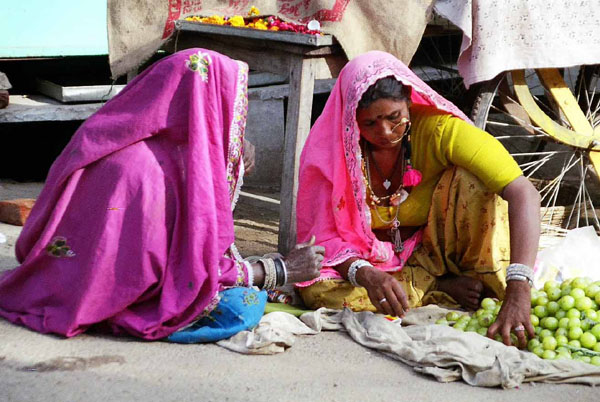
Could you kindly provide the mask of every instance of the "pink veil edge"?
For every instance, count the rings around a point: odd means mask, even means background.
[[[235,86],[234,91],[221,99],[230,105],[222,110],[230,115],[210,124],[218,126],[220,121],[224,123],[231,118],[228,130],[224,126],[220,133],[228,133],[230,137],[217,141],[223,143],[222,160],[226,158],[226,164],[213,170],[228,181],[228,187],[222,186],[233,209],[242,183],[243,165],[241,159],[247,108],[247,64],[230,59],[217,53],[200,49],[188,49],[160,60],[131,82],[126,89],[110,101],[81,127],[52,167],[45,187],[18,243],[18,251],[24,264],[32,252],[38,256],[43,254],[48,240],[56,228],[52,221],[61,222],[55,213],[57,201],[62,203],[63,192],[68,190],[70,177],[103,158],[135,143],[165,132],[172,125],[170,110],[180,88],[183,74],[188,73],[182,65],[183,73],[178,73],[177,66],[199,51],[210,55],[215,70],[232,76],[230,88]],[[206,279],[201,292],[182,313],[175,313],[167,322],[144,325],[151,333],[137,335],[149,339],[160,338],[194,320],[207,308],[213,307],[215,295],[224,284],[233,286],[240,277],[239,254],[231,253],[234,237],[232,211],[217,207],[217,220],[222,228],[215,240],[221,244],[214,244],[208,252],[215,262],[199,270],[206,271]],[[192,127],[186,113],[182,118],[174,123],[178,127]],[[7,282],[12,270],[0,278],[0,287]],[[225,94],[221,88],[213,92],[217,97]],[[130,105],[132,99],[137,99],[142,105]],[[181,95],[182,97],[207,96],[203,94]],[[205,126],[193,124],[196,130]],[[188,183],[188,189],[196,187]],[[210,83],[214,87],[219,88],[218,84]],[[218,82],[220,78],[211,76]],[[219,132],[218,127],[211,132]],[[236,70],[237,81],[233,76]],[[27,312],[24,304],[22,311]],[[141,120],[134,116],[142,116]],[[189,93],[189,89],[182,88]]]
[[[320,278],[298,284],[297,287],[306,287],[324,279],[341,279],[339,273],[332,267],[354,257],[362,258],[378,264],[379,268],[385,271],[399,271],[414,249],[421,242],[422,230],[417,231],[413,237],[405,241],[405,251],[399,256],[393,253],[391,243],[377,240],[370,229],[371,217],[366,201],[366,193],[360,162],[362,157],[359,142],[360,136],[355,116],[358,103],[364,92],[379,79],[392,75],[404,84],[412,88],[411,101],[417,104],[431,105],[470,123],[469,118],[453,104],[440,95],[420,79],[404,64],[392,55],[381,51],[371,51],[357,57],[350,61],[342,70],[321,115],[311,130],[301,157],[300,178],[297,212],[299,242],[307,241],[314,233],[318,243],[327,248]],[[321,214],[322,222],[316,222],[314,216],[319,207],[331,209],[331,213]],[[321,168],[321,164],[328,160],[339,165],[331,169]],[[359,240],[349,241],[347,233],[353,233]],[[354,204],[347,199],[346,194],[353,194]],[[348,206],[345,212],[337,208],[342,204]],[[336,158],[336,153],[343,153],[344,158]]]

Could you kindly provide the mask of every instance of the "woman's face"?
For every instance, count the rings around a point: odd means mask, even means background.
[[[394,148],[400,146],[400,141],[398,141],[404,134],[406,129],[407,123],[398,125],[402,119],[410,119],[409,110],[409,105],[407,101],[400,101],[393,99],[378,99],[366,108],[359,108],[356,113],[357,121],[361,136],[375,148]]]

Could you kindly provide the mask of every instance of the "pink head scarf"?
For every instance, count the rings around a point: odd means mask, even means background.
[[[217,302],[215,295],[224,287],[243,283],[241,265],[229,251],[234,239],[232,210],[243,173],[241,157],[247,105],[247,65],[214,52],[190,48],[163,59],[144,72],[84,123],[52,166],[44,188],[17,243],[16,254],[22,265],[0,277],[0,316],[43,333],[51,332],[69,336],[77,335],[95,323],[102,323],[116,333],[127,333],[147,339],[162,338],[191,322]]]
[[[412,88],[412,103],[434,105],[438,108],[468,121],[467,117],[455,106],[438,94],[416,76],[407,66],[390,54],[379,51],[372,51],[359,56],[347,64],[341,72],[322,113],[313,127],[305,144],[300,162],[299,187],[297,205],[297,230],[299,242],[307,241],[314,233],[317,244],[325,246],[326,252],[320,278],[298,286],[308,286],[318,280],[341,277],[332,267],[354,257],[365,259],[377,264],[384,270],[399,270],[421,238],[417,235],[405,244],[405,250],[400,257],[394,254],[391,243],[379,241],[372,232],[370,211],[366,201],[366,194],[361,167],[360,133],[356,119],[356,111],[359,101],[366,90],[381,78],[393,76],[404,84]]]

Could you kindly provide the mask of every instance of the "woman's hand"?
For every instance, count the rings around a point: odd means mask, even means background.
[[[325,249],[321,246],[315,246],[315,236],[312,236],[309,242],[296,245],[290,253],[284,259],[287,269],[288,283],[302,282],[316,278],[320,275],[321,264],[324,258]]]
[[[526,347],[527,341],[525,334],[526,331],[531,339],[536,335],[530,319],[531,291],[528,283],[524,281],[508,281],[505,299],[495,322],[488,329],[487,336],[493,339],[498,332],[501,336],[505,345],[511,345],[510,332],[513,331],[518,339],[518,347],[522,348]],[[523,330],[514,331],[515,328],[523,328]]]
[[[356,277],[358,284],[366,288],[369,297],[372,303],[379,311],[389,315],[400,317],[404,317],[405,312],[409,310],[409,306],[407,298],[401,286],[395,278],[389,274],[372,267],[364,267],[357,270]]]
[[[243,156],[244,170],[245,174],[250,175],[254,171],[255,165],[255,146],[244,138],[243,149]]]

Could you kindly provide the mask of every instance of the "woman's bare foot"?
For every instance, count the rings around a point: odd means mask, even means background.
[[[477,310],[484,288],[483,284],[480,280],[464,276],[444,276],[438,280],[438,290],[445,292],[455,299],[462,307],[471,310]]]

